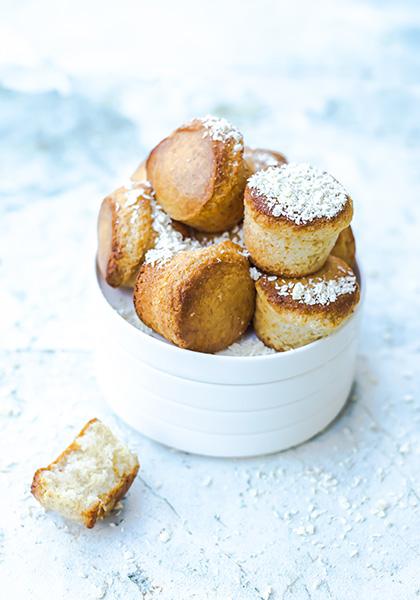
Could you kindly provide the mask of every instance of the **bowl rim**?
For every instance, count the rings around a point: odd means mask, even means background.
[[[95,255],[95,285],[96,291],[99,295],[103,304],[107,307],[108,313],[113,315],[113,318],[120,323],[124,323],[123,327],[128,327],[139,339],[154,346],[158,349],[164,347],[165,351],[170,353],[175,357],[173,358],[182,356],[186,357],[190,356],[193,360],[197,360],[197,355],[202,357],[202,360],[209,360],[214,363],[224,364],[227,359],[231,365],[235,365],[244,364],[245,362],[272,363],[301,355],[321,349],[337,336],[342,329],[348,325],[357,317],[360,312],[365,300],[366,288],[366,280],[358,259],[354,270],[360,286],[360,299],[354,311],[350,317],[343,325],[338,327],[334,332],[325,337],[300,347],[281,352],[267,354],[244,356],[221,355],[202,352],[181,348],[168,341],[164,341],[152,336],[131,324],[113,307],[104,295],[100,282],[102,278],[98,266],[96,254]]]

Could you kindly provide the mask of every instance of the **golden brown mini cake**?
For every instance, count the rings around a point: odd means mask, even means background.
[[[360,298],[359,286],[352,270],[345,262],[338,258],[330,256],[323,267],[317,272],[307,277],[287,279],[264,274],[256,282],[257,297],[254,324],[256,334],[266,345],[279,351],[283,351],[299,347],[331,334],[351,316]]]
[[[290,277],[307,275],[316,271],[322,267],[336,242],[340,232],[350,224],[353,213],[352,200],[343,187],[331,175],[306,164],[287,164],[279,167],[270,167],[255,174],[249,179],[245,192],[244,239],[252,261],[256,266],[267,272]]]
[[[131,189],[121,187],[103,200],[98,217],[98,263],[101,274],[108,284],[114,287],[125,286],[132,287],[137,273],[147,250],[153,245],[155,235],[152,224],[152,190],[148,182],[140,182],[133,185]]]
[[[215,232],[222,231],[230,228],[240,221],[243,215],[243,193],[249,173],[246,163],[243,158],[243,139],[241,133],[226,120],[208,116],[193,121],[179,128],[156,146],[147,159],[147,176],[155,191],[157,200],[162,207],[172,218],[202,231]]]
[[[92,528],[98,519],[103,518],[110,513],[120,499],[126,494],[138,472],[139,464],[137,456],[121,443],[103,423],[97,419],[92,419],[83,428],[71,444],[64,450],[60,456],[45,468],[38,469],[34,476],[31,488],[31,492],[46,509],[55,511],[70,519],[81,522],[88,528]]]
[[[340,233],[334,246],[331,252],[332,255],[342,259],[354,270],[355,265],[356,245],[355,240],[351,226],[349,226]]]
[[[136,283],[134,294],[135,309],[140,319],[148,326],[181,348],[212,353],[226,348],[243,334],[253,316],[255,303],[255,286],[249,274],[249,262],[241,253],[240,247],[228,241],[207,248],[180,252],[168,260],[164,254],[161,261],[156,252],[151,251],[152,263],[145,262],[140,270]]]
[[[253,174],[260,170],[265,169],[271,166],[280,166],[288,162],[284,155],[276,151],[266,149],[258,148],[253,149],[245,146],[244,154],[244,158],[249,168],[250,174]]]
[[[147,160],[143,160],[139,165],[136,170],[132,175],[130,179],[134,182],[138,182],[147,180],[146,161]]]

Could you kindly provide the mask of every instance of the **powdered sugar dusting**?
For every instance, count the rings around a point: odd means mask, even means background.
[[[266,206],[272,216],[277,217],[283,216],[298,224],[304,224],[319,218],[325,218],[330,219],[336,216],[344,207],[348,199],[348,194],[342,185],[329,174],[305,163],[291,163],[286,165],[270,167],[254,174],[248,181],[248,187],[257,194],[264,197]]]
[[[356,287],[356,278],[353,274],[329,280],[324,280],[320,278],[309,279],[307,283],[297,282],[291,282],[282,284],[276,283],[275,288],[279,296],[290,296],[295,300],[302,304],[311,305],[328,305],[336,301],[339,296],[355,293]]]
[[[209,137],[215,141],[221,141],[225,142],[233,140],[235,144],[233,149],[235,153],[243,150],[243,137],[240,131],[226,119],[217,117],[212,115],[207,115],[198,119],[202,123],[205,128],[205,131],[202,137]]]

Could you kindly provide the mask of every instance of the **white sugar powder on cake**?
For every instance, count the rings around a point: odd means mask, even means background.
[[[342,185],[329,174],[305,163],[299,164],[291,163],[286,165],[269,167],[254,174],[248,181],[248,187],[256,194],[263,197],[266,206],[271,215],[275,217],[283,216],[298,224],[306,224],[318,218],[325,218],[330,219],[336,216],[344,207],[348,199],[348,194]]]
[[[209,136],[213,141],[228,141],[232,140],[236,143],[233,149],[236,153],[243,149],[243,137],[240,131],[227,120],[225,119],[210,115],[207,115],[198,119],[205,128],[205,131],[203,137]]]
[[[329,280],[309,279],[307,283],[295,282],[291,282],[282,284],[276,283],[275,288],[279,296],[290,296],[295,300],[302,304],[313,305],[327,305],[336,301],[339,296],[355,293],[356,287],[356,277],[353,275],[349,275]]]

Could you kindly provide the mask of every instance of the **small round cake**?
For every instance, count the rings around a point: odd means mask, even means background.
[[[354,235],[351,226],[349,226],[342,231],[341,231],[333,248],[331,252],[332,255],[342,259],[353,269],[355,265],[356,245]]]
[[[153,246],[155,234],[153,229],[152,206],[152,189],[147,182],[139,182],[130,188],[121,187],[105,198],[101,205],[98,218],[98,249],[97,258],[100,271],[106,282],[113,287],[127,286],[132,288],[139,268],[147,251]]]
[[[213,232],[223,231],[232,227],[241,220],[243,213],[243,194],[249,172],[247,165],[243,158],[243,141],[242,134],[226,120],[211,116],[205,116],[194,120],[179,128],[152,150],[147,160],[147,175],[155,191],[157,201],[172,218],[202,231]]]
[[[269,273],[291,277],[307,275],[320,269],[327,259],[341,231],[350,225],[353,213],[352,201],[342,185],[332,175],[306,164],[292,164],[270,167],[256,173],[249,178],[245,193],[244,239],[252,261],[256,266]]]
[[[179,347],[204,352],[217,352],[231,345],[245,332],[254,314],[255,302],[255,287],[249,273],[249,264],[247,258],[242,255],[240,247],[229,241],[205,248],[182,251],[167,259],[164,255],[160,258],[151,251],[139,272],[134,293],[134,303],[136,312],[143,323]]]
[[[254,148],[245,147],[244,154],[244,158],[248,166],[250,173],[253,174],[263,169],[273,166],[280,166],[288,162],[285,156],[279,152],[267,149],[258,148],[252,149]]]
[[[257,295],[254,322],[255,331],[264,344],[278,351],[283,351],[303,346],[332,333],[350,317],[358,303],[360,296],[359,285],[352,269],[341,259],[330,256],[323,267],[312,275],[300,278],[285,278],[264,274],[260,276],[256,282]]]

